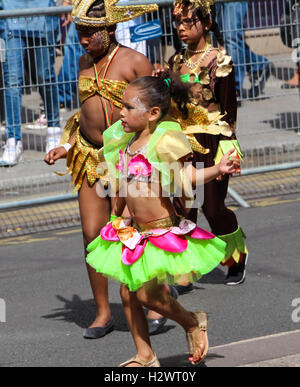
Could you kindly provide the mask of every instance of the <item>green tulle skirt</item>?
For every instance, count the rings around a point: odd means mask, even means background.
[[[205,240],[186,237],[188,241],[188,247],[184,252],[178,253],[173,253],[165,251],[155,246],[148,242],[142,255],[137,261],[130,265],[126,265],[121,261],[122,247],[122,242],[114,242],[103,240],[100,236],[88,245],[87,249],[89,253],[86,259],[87,263],[97,271],[107,277],[118,281],[127,286],[131,292],[137,291],[145,283],[156,278],[159,283],[167,282],[172,285],[179,283],[183,275],[191,282],[196,281],[204,275],[210,272],[223,260],[226,249],[226,243],[217,237],[212,239]]]

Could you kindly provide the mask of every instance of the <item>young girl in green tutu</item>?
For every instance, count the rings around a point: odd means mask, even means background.
[[[88,246],[87,262],[98,272],[121,282],[121,296],[125,315],[137,349],[137,355],[120,365],[132,367],[154,367],[160,365],[150,341],[147,322],[143,306],[179,323],[186,332],[190,354],[189,359],[192,364],[197,364],[204,359],[208,349],[207,324],[207,315],[203,312],[189,312],[167,293],[163,289],[164,283],[175,284],[179,282],[182,275],[188,276],[190,281],[196,280],[216,267],[224,257],[226,244],[212,234],[198,227],[192,222],[177,216],[169,196],[165,194],[170,187],[185,187],[184,196],[190,197],[187,182],[197,185],[202,185],[223,174],[234,173],[240,162],[232,156],[234,149],[225,154],[219,164],[206,169],[195,169],[189,160],[192,154],[192,150],[186,137],[178,123],[171,120],[167,115],[172,97],[183,114],[187,115],[186,102],[188,98],[188,91],[183,83],[165,73],[160,77],[144,77],[130,83],[124,94],[120,120],[104,132],[104,145],[100,157],[104,156],[107,168],[102,168],[102,173],[107,177],[118,193],[116,198],[111,221],[101,230],[101,235]],[[126,205],[131,218],[121,217]]]

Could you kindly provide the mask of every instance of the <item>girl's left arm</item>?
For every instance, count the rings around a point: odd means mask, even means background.
[[[211,181],[224,174],[230,174],[235,173],[236,169],[240,168],[240,160],[232,155],[235,151],[235,149],[232,149],[224,155],[219,163],[211,167],[200,169],[196,169],[192,164],[192,162],[186,163],[184,165],[184,171],[193,185],[198,185],[205,184]]]

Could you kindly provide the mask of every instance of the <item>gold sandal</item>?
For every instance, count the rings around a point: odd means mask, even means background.
[[[202,311],[199,311],[195,313],[191,312],[192,316],[197,320],[198,324],[197,328],[191,332],[187,332],[186,335],[187,338],[190,357],[190,359],[193,358],[194,354],[194,343],[199,332],[202,331],[206,332],[206,342],[205,347],[202,354],[202,357],[195,361],[194,360],[190,360],[191,363],[195,365],[200,363],[204,360],[206,356],[208,351],[209,345],[207,334],[208,321],[208,317],[206,313]]]
[[[120,364],[118,367],[125,367],[129,364],[132,363],[136,363],[142,366],[143,367],[160,367],[160,363],[155,353],[154,356],[152,360],[148,362],[142,359],[137,355],[126,361]]]

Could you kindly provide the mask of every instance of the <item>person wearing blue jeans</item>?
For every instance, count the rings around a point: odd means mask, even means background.
[[[233,62],[235,65],[235,77],[237,94],[239,97],[243,97],[243,83],[246,73],[248,72],[251,84],[251,88],[244,96],[251,98],[257,97],[263,91],[266,81],[270,75],[270,64],[268,59],[251,51],[249,45],[245,42],[244,29],[244,20],[248,11],[248,1],[242,1],[240,2],[216,3],[217,17],[218,23],[223,32],[226,51],[232,58]]]
[[[75,108],[74,103],[74,97],[77,96],[77,90],[78,66],[79,58],[84,54],[84,50],[80,44],[77,33],[75,23],[71,23],[69,27],[67,32],[66,39],[64,45],[64,59],[58,77],[59,97],[60,107],[66,107],[70,109]]]
[[[31,48],[34,52],[34,66],[36,70],[36,79],[40,94],[43,100],[45,107],[45,111],[48,123],[47,142],[47,148],[55,147],[59,141],[61,132],[60,125],[58,89],[56,77],[54,69],[55,59],[55,43],[56,33],[58,29],[58,17],[52,17],[38,16],[40,17],[18,18],[8,18],[2,25],[1,36],[5,42],[5,51],[6,56],[3,68],[5,89],[4,93],[6,124],[6,134],[7,140],[4,152],[0,161],[0,165],[5,166],[12,166],[18,163],[23,153],[21,127],[22,97],[22,88],[24,81],[24,71],[25,55],[28,55],[28,49]],[[25,0],[2,0],[2,6],[4,10],[48,7],[56,5],[55,0],[31,0],[30,3]]]

